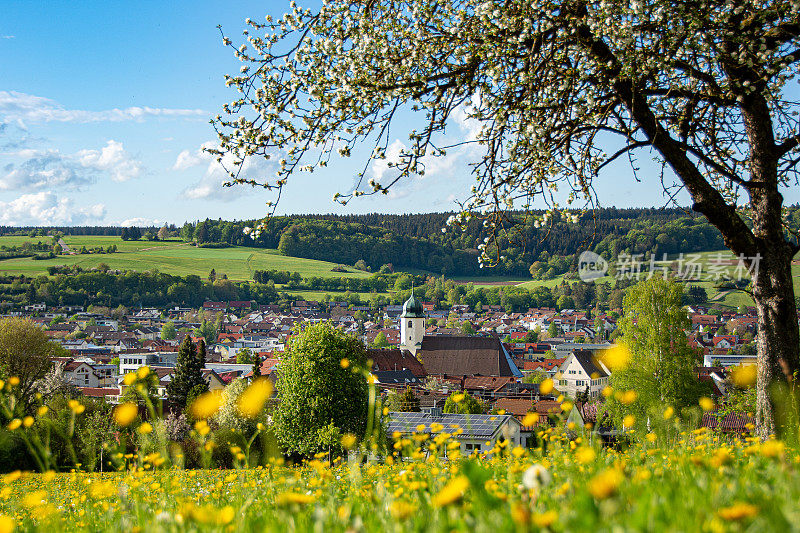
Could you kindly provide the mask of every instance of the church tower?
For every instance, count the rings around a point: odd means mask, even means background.
[[[408,350],[414,355],[421,346],[425,331],[425,317],[422,305],[414,297],[412,288],[411,297],[403,304],[403,311],[400,316],[400,326],[401,340],[400,347]]]

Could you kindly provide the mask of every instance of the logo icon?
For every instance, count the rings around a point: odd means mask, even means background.
[[[578,274],[580,279],[585,282],[589,282],[604,276],[608,269],[608,263],[603,257],[591,251],[586,250],[580,254],[578,264]]]

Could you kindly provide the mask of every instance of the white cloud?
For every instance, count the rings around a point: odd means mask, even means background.
[[[201,165],[209,159],[208,154],[203,153],[202,147],[193,153],[189,150],[183,150],[178,155],[175,163],[172,168],[175,170],[184,170],[196,166]]]
[[[25,160],[20,164],[8,163],[0,173],[0,190],[35,189],[50,188],[79,189],[94,183],[100,174],[107,173],[114,181],[125,181],[139,176],[142,171],[142,164],[125,151],[122,143],[110,139],[105,146],[99,150],[82,150],[74,154],[63,154],[56,150],[42,150],[24,149],[8,154]]]
[[[126,227],[135,226],[139,227],[160,226],[164,223],[158,219],[154,219],[141,217],[134,217],[122,221],[118,223],[119,226]]]
[[[88,206],[76,208],[73,200],[66,198],[58,198],[54,193],[47,191],[36,193],[26,194],[8,202],[0,202],[0,224],[24,226],[31,225],[35,226],[52,225],[78,225],[97,222],[103,219],[106,213],[106,206],[100,203]]]
[[[201,179],[183,190],[183,196],[192,199],[212,199],[224,201],[231,201],[244,195],[248,191],[246,186],[223,187],[224,183],[230,180],[230,176],[223,167],[232,168],[232,155],[226,154],[222,159],[222,165],[216,161],[217,156],[205,152],[202,148],[211,148],[217,146],[212,142],[205,142],[195,153],[185,150],[179,154],[173,167],[174,170],[184,170],[201,165],[208,165]],[[274,154],[271,160],[266,160],[261,157],[251,157],[246,160],[240,172],[241,177],[263,182],[274,176],[275,162]]]
[[[43,97],[12,91],[0,91],[0,118],[7,120],[13,120],[23,122],[83,122],[81,123],[108,121],[116,122],[123,121],[142,121],[151,117],[192,118],[205,117],[208,113],[199,109],[177,109],[167,108],[133,107],[97,111],[68,109],[53,100]]]
[[[395,168],[389,166],[390,163],[395,164],[399,163],[401,151],[407,150],[407,146],[403,142],[397,139],[387,146],[385,154],[385,159],[374,159],[371,166],[372,177],[376,182],[380,183],[387,174],[387,172],[392,172]]]
[[[80,150],[77,155],[81,165],[85,167],[109,172],[113,180],[121,182],[138,177],[141,173],[141,162],[134,159],[124,150],[122,143],[113,140],[109,140],[106,146],[99,150]]]
[[[1,35],[2,39],[14,39],[17,37],[14,35]]]
[[[466,135],[465,141],[472,141],[476,140],[481,130],[482,126],[480,122],[470,116],[476,109],[480,107],[481,102],[481,98],[479,94],[473,94],[469,105],[461,105],[454,109],[450,116],[456,123],[459,127]]]

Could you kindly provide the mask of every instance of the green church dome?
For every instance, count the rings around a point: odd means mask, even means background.
[[[414,296],[412,291],[411,297],[404,303],[401,318],[425,318],[425,317],[422,305]]]

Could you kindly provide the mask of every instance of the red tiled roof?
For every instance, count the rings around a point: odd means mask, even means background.
[[[710,429],[720,429],[725,432],[744,432],[748,431],[746,424],[754,424],[754,418],[744,413],[729,413],[718,419],[717,412],[705,412],[700,427],[706,427]]]
[[[517,380],[513,377],[480,376],[464,377],[464,388],[468,390],[481,389],[494,391],[502,387],[508,383],[513,383]]]
[[[119,395],[120,391],[116,388],[98,388],[82,387],[78,389],[84,396],[91,397],[103,397],[111,395]]]
[[[518,417],[522,417],[528,413],[533,411],[533,402],[529,399],[507,398],[499,398],[495,404],[495,409],[500,410],[504,410],[508,414],[512,414]]]

